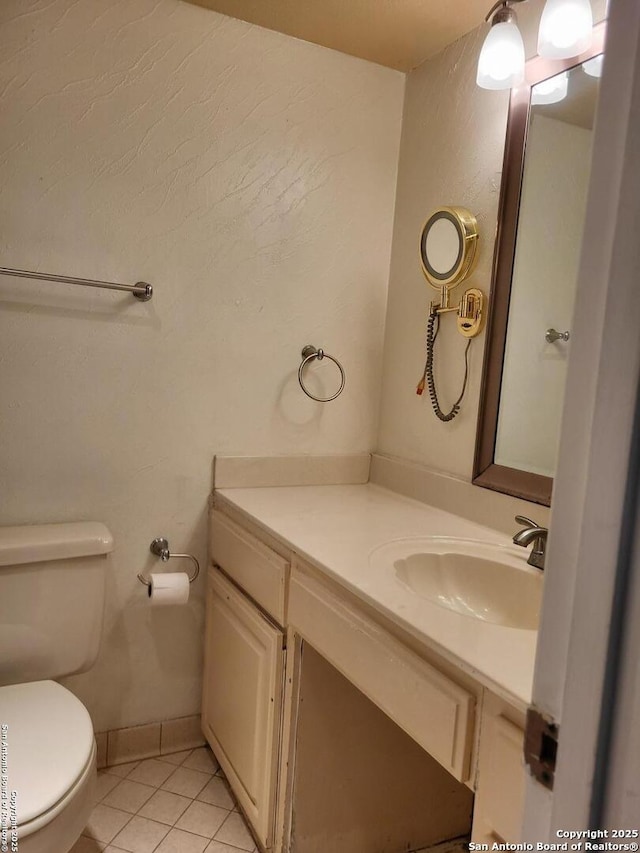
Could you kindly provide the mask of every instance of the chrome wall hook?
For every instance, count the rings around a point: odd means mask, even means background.
[[[337,359],[326,353],[321,348],[317,348],[312,345],[307,345],[302,349],[301,354],[303,359],[299,367],[298,374],[298,379],[300,386],[305,394],[316,402],[329,402],[337,398],[342,392],[345,386],[345,373],[343,367]],[[317,397],[310,392],[304,384],[303,375],[304,368],[312,361],[317,359],[319,362],[325,358],[328,359],[334,363],[340,372],[341,380],[340,386],[336,393],[331,396],[324,398]]]
[[[153,554],[161,559],[161,561],[166,562],[170,559],[174,558],[178,559],[183,558],[191,560],[194,565],[194,569],[193,573],[189,578],[189,583],[193,583],[199,575],[200,569],[199,562],[195,556],[187,554],[170,553],[169,544],[167,539],[163,537],[156,537],[150,544],[149,550]],[[139,581],[149,588],[150,582],[146,579],[142,573],[138,573],[137,577]]]
[[[569,341],[570,335],[570,331],[560,332],[553,328],[548,328],[545,334],[545,339],[548,343],[552,343],[561,340],[565,342]]]

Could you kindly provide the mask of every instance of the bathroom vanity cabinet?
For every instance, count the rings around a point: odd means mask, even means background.
[[[471,834],[473,841],[519,841],[524,792],[523,745],[524,708],[510,704],[446,655],[436,653],[293,550],[220,499],[210,518],[210,564],[207,581],[207,618],[202,727],[262,848],[270,853],[355,853],[372,850],[396,853]],[[354,807],[362,821],[353,826]]]

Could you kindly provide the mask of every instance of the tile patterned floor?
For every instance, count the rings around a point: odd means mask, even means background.
[[[257,849],[231,794],[223,774],[209,749],[204,747],[183,752],[111,767],[98,773],[96,805],[82,836],[74,846],[71,853],[186,853],[254,853]]]
[[[412,853],[468,853],[470,837],[462,837],[437,844],[429,847],[414,851]]]

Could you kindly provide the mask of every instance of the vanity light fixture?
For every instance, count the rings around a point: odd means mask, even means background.
[[[551,104],[560,102],[566,97],[568,90],[568,72],[565,71],[537,84],[532,88],[531,97],[531,105],[540,104]]]
[[[600,54],[585,62],[581,66],[584,72],[590,76],[597,78],[601,78],[604,56],[604,54]]]
[[[476,82],[479,87],[494,90],[509,89],[522,83],[524,79],[525,53],[522,37],[518,28],[516,14],[509,4],[513,2],[523,2],[523,0],[498,0],[484,19],[491,22],[491,27],[482,47],[479,59]]]
[[[525,52],[522,37],[518,28],[516,15],[511,5],[525,0],[499,0],[491,8],[485,19],[491,26],[482,47],[479,59],[476,82],[479,87],[492,90],[509,89],[519,86],[524,80]],[[588,50],[592,43],[593,15],[590,0],[546,0],[541,19],[538,35],[538,54],[543,58],[555,60],[573,58]],[[601,75],[602,57],[596,57],[584,66],[586,73],[596,76]],[[554,101],[538,101],[538,103],[551,103]]]
[[[565,59],[577,56],[587,50],[591,46],[593,25],[593,15],[590,0],[546,0],[541,19],[538,37],[538,55],[548,59]]]

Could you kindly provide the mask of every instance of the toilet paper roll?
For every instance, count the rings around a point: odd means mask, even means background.
[[[187,603],[189,596],[189,579],[187,573],[151,573],[149,578],[150,582],[148,593],[151,605],[156,606],[163,606],[175,604],[183,604]]]

